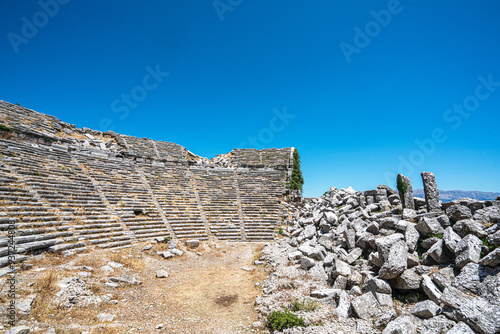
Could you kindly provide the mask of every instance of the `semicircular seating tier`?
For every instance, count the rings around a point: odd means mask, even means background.
[[[20,106],[0,101],[0,268],[8,264],[9,229],[15,229],[16,261],[23,261],[31,254],[46,250],[54,252],[79,252],[92,246],[104,248],[125,247],[139,240],[168,237],[205,240],[213,238],[237,241],[259,241],[272,240],[285,212],[280,200],[288,193],[286,185],[291,175],[293,148],[255,150],[251,149],[237,149],[210,159],[197,156],[178,144],[82,128]]]

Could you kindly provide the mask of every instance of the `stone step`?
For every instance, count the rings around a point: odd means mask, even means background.
[[[91,229],[83,229],[78,231],[79,235],[83,236],[92,235],[94,234],[99,235],[105,233],[115,232],[119,231],[123,231],[123,229],[120,225],[120,227],[107,228]]]
[[[142,239],[158,237],[169,237],[170,235],[170,233],[169,232],[165,230],[165,231],[156,232],[140,234],[135,235],[136,238],[138,239]]]
[[[29,257],[25,255],[15,254],[16,255],[12,255],[0,257],[0,268],[6,267],[7,266],[11,263],[18,263],[23,262],[29,259]]]
[[[57,233],[40,234],[24,236],[14,237],[14,241],[19,247],[23,247],[22,244],[27,243],[44,240],[58,238],[66,237],[74,234],[74,232],[61,232]],[[3,247],[7,245],[10,239],[5,238],[7,239],[0,239],[0,247]]]
[[[168,230],[165,228],[151,228],[149,229],[137,229],[133,230],[133,231],[136,236],[139,235],[149,233],[154,233],[159,232],[164,233],[168,233]]]
[[[99,244],[98,247],[103,248],[113,248],[122,246],[126,245],[129,245],[133,242],[129,240],[127,240],[125,241],[113,242],[105,244]]]
[[[17,254],[21,253],[21,254],[26,252],[36,250],[45,249],[51,246],[62,243],[65,241],[61,239],[47,239],[49,240],[45,240],[32,242],[22,244],[17,247]],[[7,248],[5,248],[5,254],[3,252],[4,248],[0,249],[0,256],[4,255],[8,253]]]
[[[23,222],[38,222],[54,221],[59,220],[59,217],[55,216],[46,216],[40,217],[36,216],[38,217],[22,217],[21,220]]]
[[[80,242],[70,243],[60,244],[49,247],[49,251],[55,253],[53,252],[63,251],[76,248],[84,247],[86,246],[85,242],[81,241]]]

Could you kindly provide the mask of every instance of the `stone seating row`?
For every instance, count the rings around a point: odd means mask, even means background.
[[[174,168],[157,167],[145,169],[146,178],[151,187],[153,193],[162,209],[165,213],[167,220],[177,237],[186,238],[197,238],[203,240],[208,239],[208,234],[206,230],[204,220],[196,199],[194,191],[190,186],[190,179],[187,175],[187,168]]]
[[[24,252],[35,252],[44,248],[54,250],[82,249],[89,245],[96,245],[100,247],[116,247],[129,244],[137,239],[172,235],[166,226],[171,227],[177,237],[204,239],[215,236],[221,239],[240,240],[271,240],[279,217],[279,207],[274,196],[280,194],[282,173],[271,174],[255,172],[239,174],[233,170],[192,170],[182,165],[151,166],[130,163],[125,159],[119,161],[76,154],[51,149],[47,146],[16,142],[0,139],[0,213],[10,218],[17,218],[15,225],[21,238],[17,240]],[[0,223],[0,229],[5,238],[5,225]]]

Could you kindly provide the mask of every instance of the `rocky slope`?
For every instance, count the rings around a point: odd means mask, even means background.
[[[264,284],[263,295],[255,302],[263,317],[273,310],[288,309],[298,301],[307,305],[314,303],[315,307],[295,312],[305,318],[306,328],[285,329],[285,333],[335,333],[339,332],[378,333],[473,333],[492,334],[500,332],[500,221],[500,201],[479,201],[464,199],[443,204],[440,211],[426,212],[420,199],[416,201],[417,210],[402,209],[398,194],[388,187],[379,185],[379,189],[363,193],[348,189],[331,188],[329,193],[319,198],[307,200],[296,208],[290,207],[292,215],[286,232],[287,238],[279,244],[269,244],[264,251],[264,258],[275,270]]]

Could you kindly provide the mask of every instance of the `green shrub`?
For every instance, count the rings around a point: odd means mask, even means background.
[[[280,227],[278,231],[278,234],[282,235],[283,233],[283,229]]]
[[[171,240],[172,240],[172,237],[168,236],[164,238],[164,242],[167,243]]]
[[[490,252],[498,247],[495,247],[497,246],[491,245],[489,244],[487,240],[487,238],[483,238],[481,239],[483,246],[487,247],[489,251]],[[483,250],[480,255],[482,257],[486,255],[486,254]]]
[[[274,311],[268,315],[267,320],[267,326],[272,330],[276,330],[280,331],[287,328],[296,327],[304,327],[304,319],[299,317],[294,314],[292,314],[289,310],[285,310],[285,312],[279,311]]]

